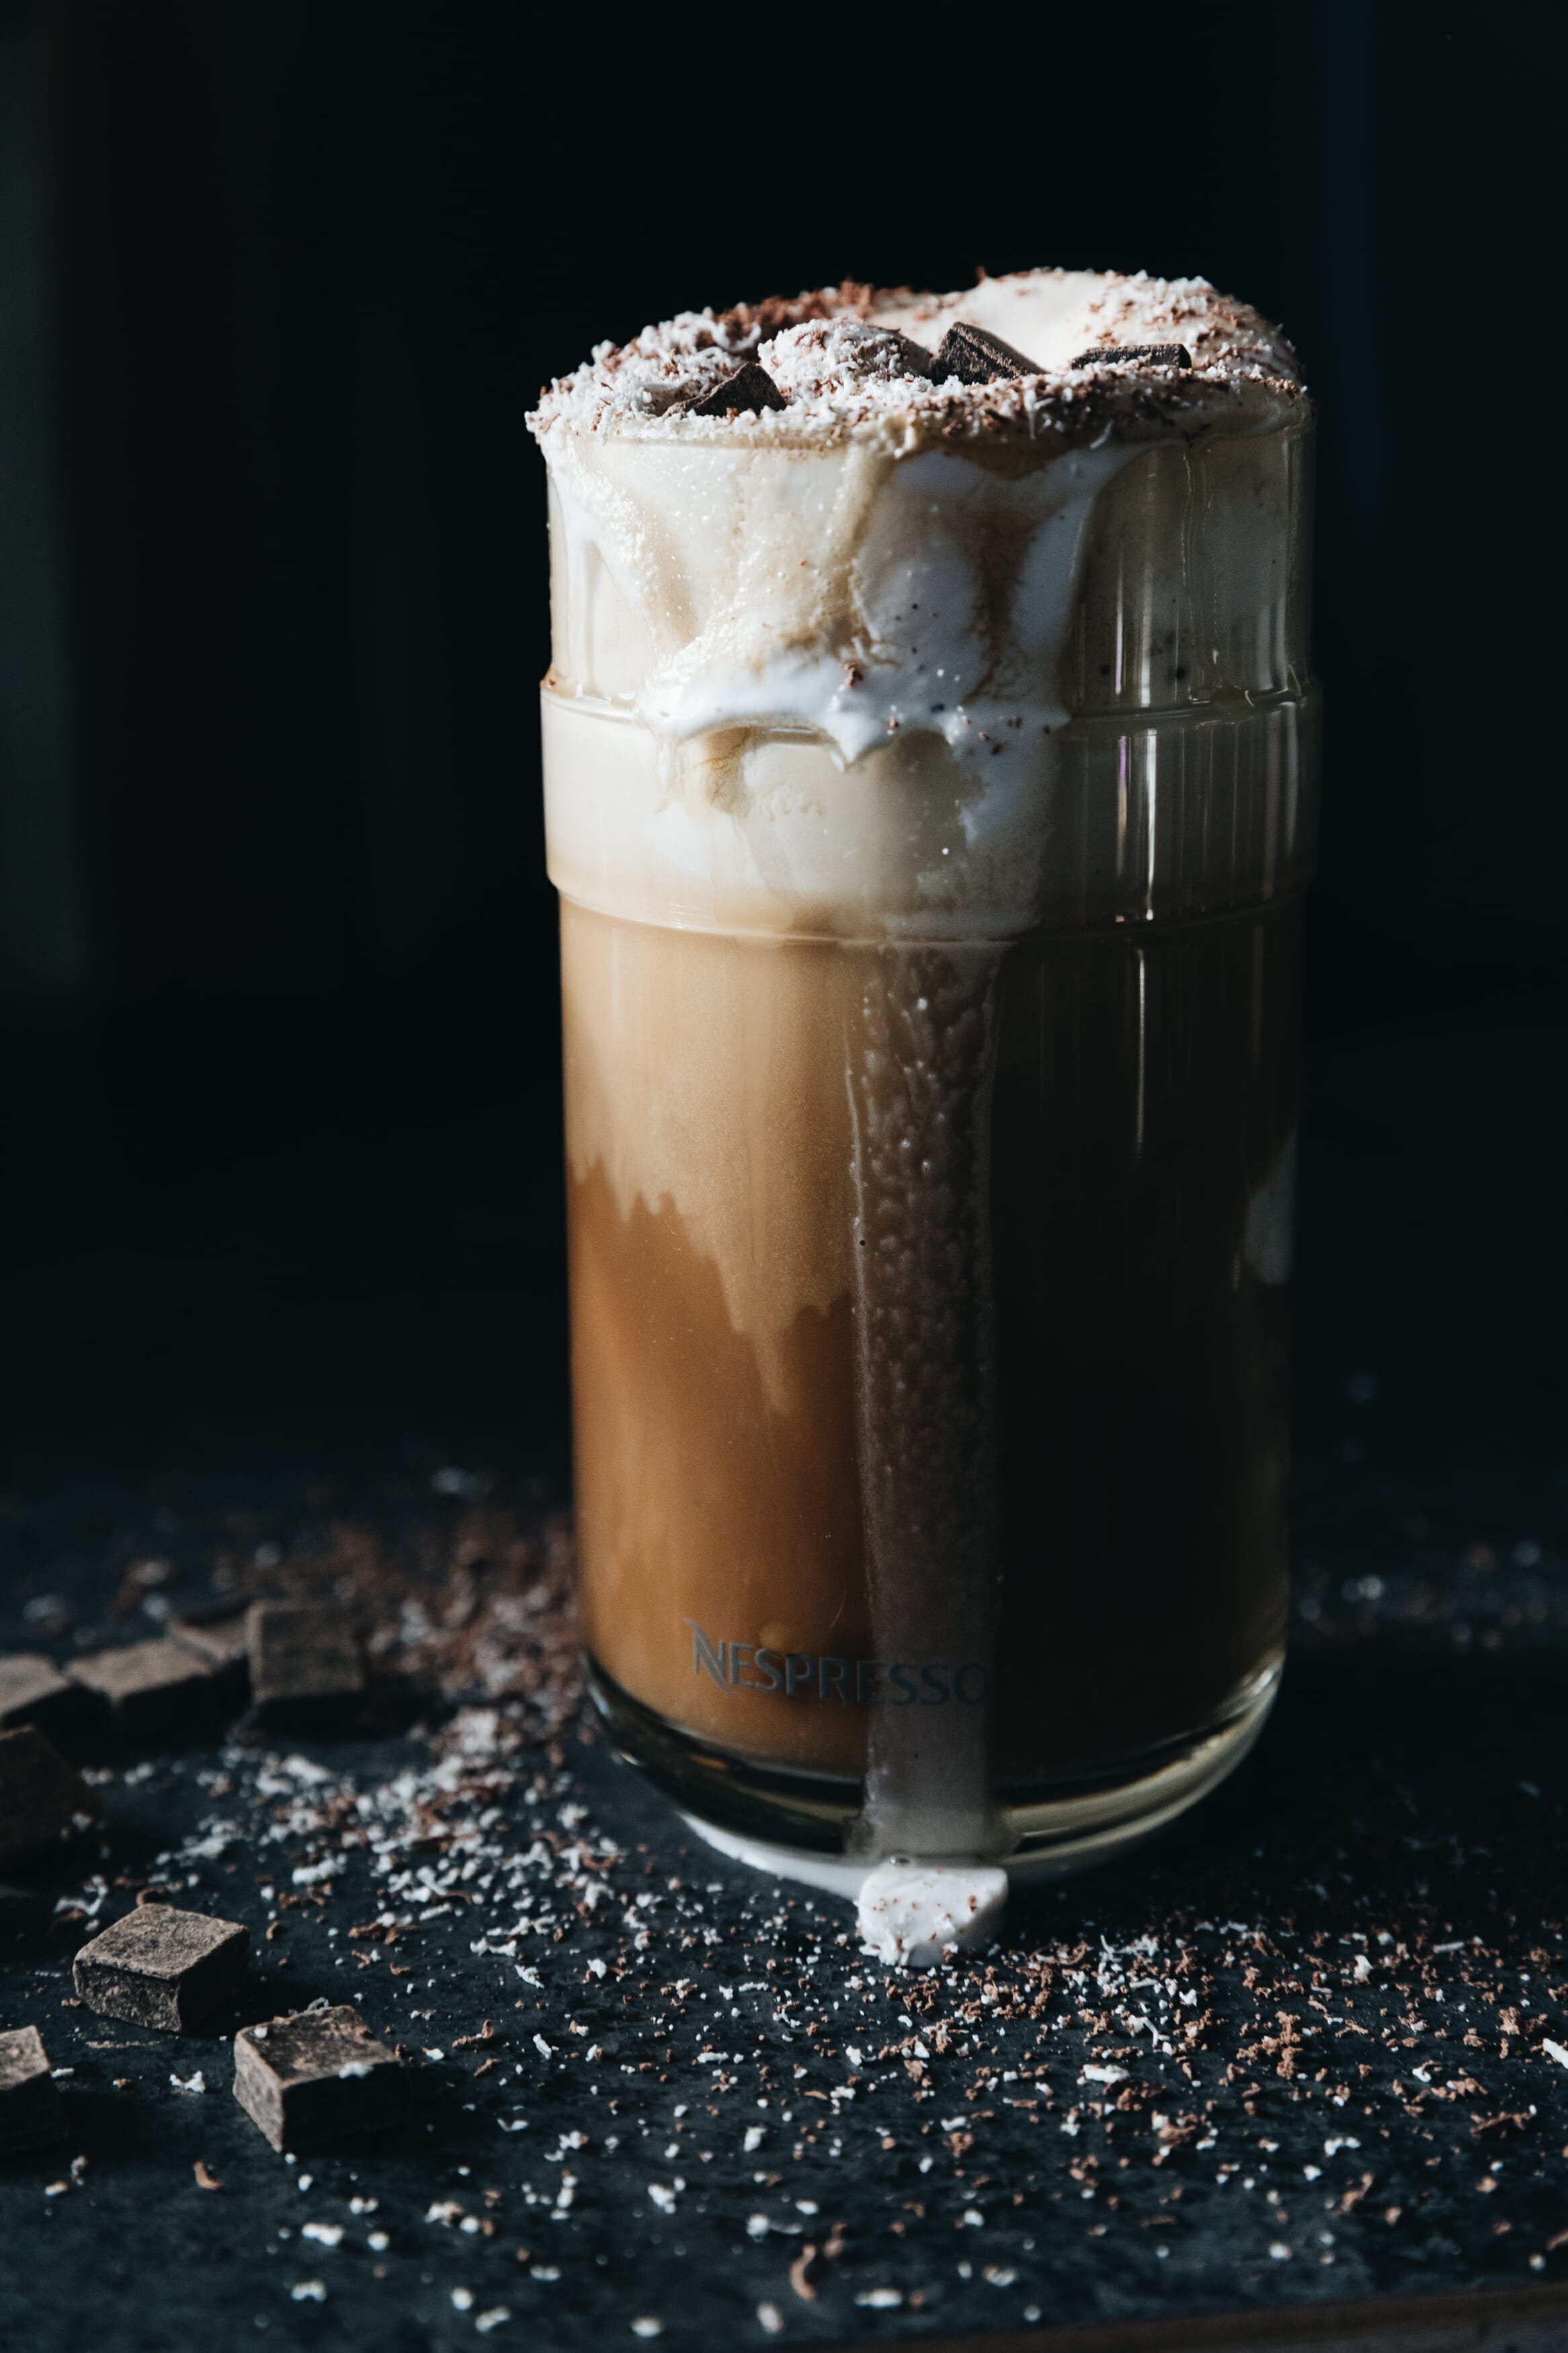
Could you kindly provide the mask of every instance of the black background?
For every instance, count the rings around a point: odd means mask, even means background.
[[[943,286],[1040,261],[1202,272],[1286,322],[1322,404],[1316,655],[1328,696],[1325,838],[1310,924],[1306,1259],[1353,1323],[1388,1256],[1404,1256],[1404,1302],[1450,1282],[1432,1323],[1476,1362],[1540,1327],[1525,1382],[1499,1412],[1558,1413],[1564,990],[1558,902],[1568,844],[1557,704],[1562,464],[1552,369],[1561,21],[1552,11],[1331,0],[1299,8],[1041,10],[868,20],[650,12],[627,24],[463,0],[0,2],[0,1084],[7,1108],[0,1283],[7,1427],[16,1444],[85,1433],[142,1453],[237,1427],[517,1429],[558,1451],[563,1366],[553,909],[542,871],[533,687],[546,662],[542,469],[520,418],[541,380],[672,309],[851,277]]]

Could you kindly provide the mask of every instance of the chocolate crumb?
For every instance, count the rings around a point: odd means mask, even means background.
[[[938,384],[952,376],[970,385],[1020,378],[1043,373],[1037,364],[990,332],[968,322],[957,322],[945,332],[931,360],[930,374]]]

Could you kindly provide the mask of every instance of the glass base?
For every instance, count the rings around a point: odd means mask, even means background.
[[[845,1852],[862,1803],[859,1782],[775,1765],[727,1752],[673,1727],[626,1694],[589,1657],[588,1685],[619,1755],[674,1800],[698,1831],[732,1858],[852,1897],[869,1865]],[[1279,1688],[1284,1658],[1280,1652],[1235,1694],[1219,1716],[1181,1738],[1150,1749],[1108,1774],[998,1793],[1010,1844],[995,1860],[1020,1883],[1065,1876],[1118,1855],[1152,1835],[1208,1793],[1241,1762],[1260,1731]]]

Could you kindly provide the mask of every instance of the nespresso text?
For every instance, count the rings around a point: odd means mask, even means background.
[[[991,1694],[994,1672],[984,1662],[889,1662],[782,1651],[763,1645],[712,1638],[692,1620],[682,1620],[692,1631],[692,1673],[706,1676],[725,1690],[776,1694],[785,1698],[876,1705],[980,1704]]]

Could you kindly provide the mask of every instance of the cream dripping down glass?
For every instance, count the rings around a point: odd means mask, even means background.
[[[802,1860],[963,1859],[1049,1871],[1096,1858],[1149,1831],[1213,1786],[1247,1751],[1276,1691],[1284,1641],[1289,1315],[1301,894],[1311,868],[1317,779],[1308,642],[1311,407],[1279,332],[1205,283],[1045,269],[937,298],[852,286],[655,327],[551,387],[530,420],[549,464],[554,645],[542,703],[550,871],[561,895],[580,1607],[595,1692],[619,1746],[709,1829]]]

